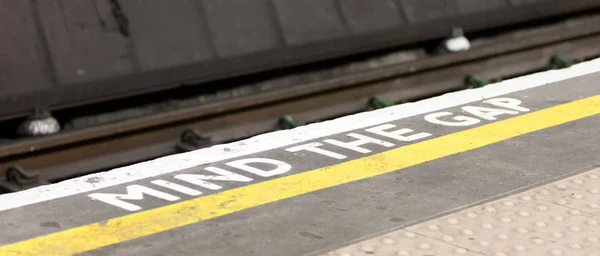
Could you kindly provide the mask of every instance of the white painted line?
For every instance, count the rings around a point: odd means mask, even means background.
[[[374,111],[347,116],[332,120],[300,127],[290,130],[278,131],[256,136],[245,140],[165,157],[101,173],[93,174],[49,185],[38,187],[15,193],[0,195],[0,211],[19,207],[126,183],[157,176],[200,165],[247,155],[287,146],[331,135],[364,128],[418,115],[503,95],[544,85],[600,71],[600,58],[587,62],[578,64],[566,69],[547,71],[508,80],[482,88],[451,93],[413,103],[409,103]],[[94,178],[94,183],[86,182],[89,178]]]

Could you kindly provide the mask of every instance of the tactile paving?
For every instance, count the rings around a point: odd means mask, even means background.
[[[552,256],[575,255],[600,256],[600,187],[600,168],[523,192],[428,221],[397,231],[354,244],[329,253],[329,255],[480,255],[498,256],[521,255],[545,255]]]
[[[424,256],[436,254],[452,256],[457,255],[482,255],[465,248],[455,246],[406,230],[400,230],[377,238],[366,241],[329,253],[329,255],[334,256],[372,255],[377,255],[420,256]]]

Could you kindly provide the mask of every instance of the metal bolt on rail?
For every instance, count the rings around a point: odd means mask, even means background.
[[[24,170],[21,166],[11,166],[6,169],[4,173],[4,180],[0,180],[0,190],[11,192],[16,192],[24,189],[33,187],[41,185],[50,184],[49,182],[41,179],[38,172]]]
[[[370,98],[369,102],[369,106],[374,109],[379,109],[388,107],[393,105],[395,105],[380,98],[375,96],[375,97]]]
[[[551,61],[551,63],[553,67],[558,69],[567,68],[573,65],[574,64],[572,60],[566,59],[559,56],[552,56]]]
[[[187,152],[199,149],[211,145],[212,141],[211,136],[202,133],[194,129],[185,129],[181,134],[180,138],[180,142],[176,143],[176,149],[182,152]]]
[[[305,125],[304,123],[296,121],[293,117],[289,115],[285,115],[279,119],[279,127],[283,129],[290,129]]]
[[[468,75],[465,80],[465,82],[467,86],[467,88],[471,89],[476,88],[480,88],[490,84],[490,81],[488,79],[475,75]]]

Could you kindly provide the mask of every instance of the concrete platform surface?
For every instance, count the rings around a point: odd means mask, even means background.
[[[0,255],[321,255],[330,253],[344,255],[446,255],[466,253],[473,255],[569,255],[599,251],[595,239],[599,183],[592,178],[600,175],[595,168],[600,166],[600,140],[597,134],[600,124],[600,58],[565,69],[549,71],[509,80],[479,89],[462,91],[434,98],[255,137],[247,140],[172,156],[12,194],[0,195]],[[485,231],[490,225],[498,229]]]
[[[550,184],[496,200],[482,205],[477,205],[464,210],[366,240],[326,254],[343,256],[360,255],[396,255],[400,256],[451,255],[486,255],[497,256],[520,255],[547,255],[552,256],[581,255],[589,256],[600,255],[600,172],[599,168],[575,176],[559,180]]]

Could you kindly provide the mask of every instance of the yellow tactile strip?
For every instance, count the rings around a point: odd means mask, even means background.
[[[420,255],[424,256],[441,255],[480,255],[499,256],[522,255],[532,256],[542,255],[555,256],[580,255],[585,256],[600,255],[600,168],[590,171],[521,193],[435,219],[336,250],[327,255],[351,256],[356,255],[388,255],[407,256]]]

